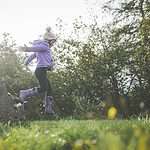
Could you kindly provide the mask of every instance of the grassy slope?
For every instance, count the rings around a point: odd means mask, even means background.
[[[146,121],[141,121],[131,120],[133,121],[122,120],[106,121],[108,120],[96,121],[90,120],[86,121],[70,120],[62,120],[58,121],[38,121],[22,123],[15,125],[0,125],[0,136],[1,134],[0,143],[0,150],[58,150],[89,150],[87,149],[96,150],[150,150],[150,121],[144,122]]]

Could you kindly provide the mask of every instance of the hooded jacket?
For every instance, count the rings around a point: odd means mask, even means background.
[[[41,40],[35,40],[32,44],[32,46],[31,47],[27,47],[26,50],[28,52],[32,52],[34,53],[30,55],[27,59],[25,63],[27,65],[34,59],[36,58],[37,60],[37,66],[36,66],[37,68],[46,67],[51,67],[53,65],[52,62],[52,53],[50,48],[49,47],[49,43],[48,45],[47,41]]]

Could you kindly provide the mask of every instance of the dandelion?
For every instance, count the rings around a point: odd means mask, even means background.
[[[35,133],[35,137],[39,137],[40,133],[39,135],[39,131],[36,135]]]
[[[111,107],[110,107],[107,113],[108,120],[109,119],[115,119],[117,115],[117,109],[113,106]]]
[[[56,137],[58,135],[54,134],[49,135],[52,137]]]
[[[76,141],[74,145],[73,150],[81,150],[84,143],[84,141],[80,139]]]
[[[47,130],[46,129],[45,134],[48,134],[49,132],[49,130]]]

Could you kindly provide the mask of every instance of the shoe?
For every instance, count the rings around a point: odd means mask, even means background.
[[[23,102],[29,97],[35,96],[38,95],[38,88],[36,87],[34,88],[24,90],[20,90],[19,97],[21,101],[22,102]]]
[[[47,96],[46,100],[45,101],[45,113],[48,114],[55,114],[55,113],[52,107],[53,105],[53,97],[51,96]]]

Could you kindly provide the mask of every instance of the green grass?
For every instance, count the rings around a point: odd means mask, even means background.
[[[125,120],[61,120],[57,121],[40,121],[24,122],[16,123],[0,124],[0,150],[150,150],[150,121],[139,120],[129,120],[131,121]]]

